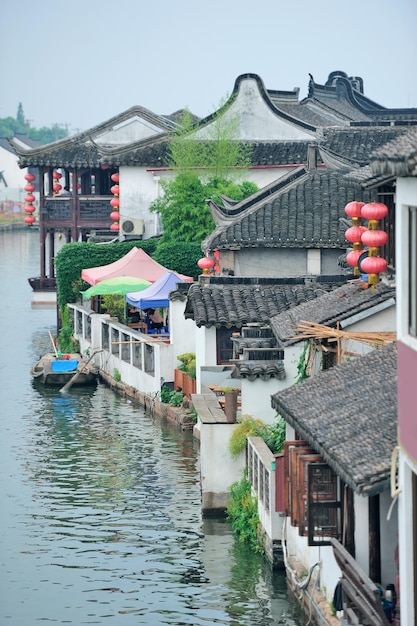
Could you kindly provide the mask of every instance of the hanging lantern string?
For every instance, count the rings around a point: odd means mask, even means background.
[[[112,208],[112,212],[110,213],[110,217],[113,221],[110,227],[110,230],[115,231],[119,231],[120,227],[120,213],[119,184],[119,174],[117,172],[111,175],[111,180],[115,183],[110,190],[114,197],[110,200],[110,204]]]
[[[36,218],[33,214],[36,210],[34,205],[35,197],[33,193],[36,189],[34,182],[36,178],[34,174],[28,173],[24,177],[27,182],[24,188],[27,193],[25,197],[25,203],[24,210],[27,214],[23,221],[29,226],[31,226],[36,222]]]

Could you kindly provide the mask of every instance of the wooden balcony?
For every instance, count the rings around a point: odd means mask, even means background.
[[[111,196],[78,196],[74,197],[68,196],[59,197],[46,197],[41,210],[41,217],[42,223],[48,226],[68,226],[72,224],[75,212],[76,222],[79,227],[104,227],[104,225],[110,226],[111,221],[110,216],[112,209],[110,205]]]

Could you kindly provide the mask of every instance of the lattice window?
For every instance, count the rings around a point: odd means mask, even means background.
[[[342,533],[342,511],[340,479],[326,463],[322,462],[308,463],[308,529],[309,545],[329,545],[328,537],[333,537],[340,540]]]

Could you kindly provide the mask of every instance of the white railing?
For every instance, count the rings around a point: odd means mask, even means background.
[[[153,394],[159,392],[163,382],[173,380],[173,367],[170,367],[171,361],[171,345],[155,339],[116,321],[108,315],[97,314],[79,305],[69,304],[74,326],[74,335],[80,344],[81,353],[91,353],[96,350],[95,363],[101,370],[112,376],[117,372],[122,382],[147,394]]]
[[[275,487],[275,456],[266,444],[261,437],[248,437],[247,452],[247,463],[248,479],[252,485],[253,494],[258,498],[258,512],[262,528],[271,540],[280,540],[283,520],[283,514],[275,511],[275,500],[276,494]]]

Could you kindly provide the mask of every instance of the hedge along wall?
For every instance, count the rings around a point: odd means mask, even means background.
[[[81,279],[81,273],[83,269],[102,266],[115,262],[124,256],[134,247],[141,248],[159,263],[174,271],[191,276],[196,280],[201,271],[197,265],[197,261],[202,255],[200,243],[191,243],[185,242],[158,244],[158,240],[154,239],[139,241],[119,242],[107,244],[76,242],[64,245],[55,257],[55,270],[57,285],[57,302],[60,308],[69,303],[74,303],[79,299],[80,291],[87,289],[89,285]]]

